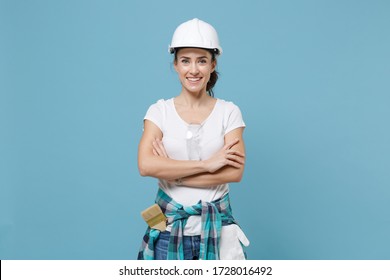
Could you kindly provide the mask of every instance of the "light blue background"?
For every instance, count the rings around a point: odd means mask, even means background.
[[[0,1],[0,259],[135,259],[146,226],[138,213],[153,203],[157,187],[155,179],[140,177],[137,167],[137,147],[142,131],[142,119],[149,105],[161,98],[168,98],[178,94],[181,89],[166,48],[177,25],[197,16],[213,24],[219,32],[224,52],[219,61],[220,79],[216,88],[216,96],[236,103],[241,109],[246,122],[247,164],[243,182],[231,185],[233,211],[252,243],[248,250],[249,259],[390,259],[390,78],[390,1],[163,1],[49,1]]]

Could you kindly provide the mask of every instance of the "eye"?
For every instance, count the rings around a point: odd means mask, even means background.
[[[189,62],[189,60],[187,59],[183,59],[180,61],[184,64],[188,64]]]
[[[206,59],[202,59],[198,62],[201,64],[206,64],[207,62],[207,60]]]

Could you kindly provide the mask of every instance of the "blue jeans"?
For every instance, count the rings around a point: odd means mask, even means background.
[[[183,240],[184,260],[199,260],[200,242],[200,235],[196,236],[184,236]],[[155,260],[167,260],[167,255],[170,233],[171,232],[165,231],[166,232],[161,232],[156,242],[154,250],[154,256]]]

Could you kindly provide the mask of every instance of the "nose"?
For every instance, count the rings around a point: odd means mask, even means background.
[[[197,63],[192,63],[190,69],[190,74],[192,75],[196,75],[200,72],[199,71]]]

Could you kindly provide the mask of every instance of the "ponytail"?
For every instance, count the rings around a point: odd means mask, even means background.
[[[214,93],[213,88],[215,85],[218,79],[218,75],[219,73],[215,70],[210,74],[210,78],[207,84],[206,89],[206,90],[211,97],[214,97]]]

